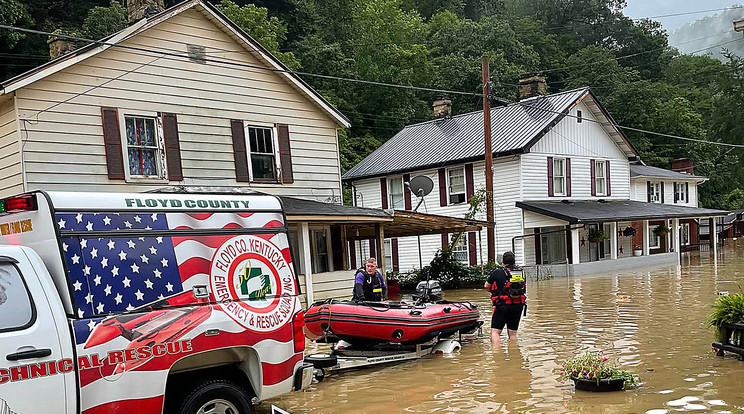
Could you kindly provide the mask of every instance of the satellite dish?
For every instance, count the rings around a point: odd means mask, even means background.
[[[418,197],[423,197],[431,193],[433,189],[434,185],[433,180],[427,176],[417,176],[412,178],[408,184],[409,188],[412,193]]]

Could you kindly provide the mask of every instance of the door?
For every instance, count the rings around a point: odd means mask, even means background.
[[[0,411],[22,414],[43,412],[53,414],[71,413],[69,406],[74,408],[74,390],[70,390],[72,397],[68,400],[66,390],[66,378],[69,385],[73,383],[75,364],[70,355],[63,356],[61,340],[70,345],[70,335],[60,338],[50,303],[42,286],[53,289],[50,279],[43,285],[28,262],[19,264],[6,257],[0,257]],[[60,301],[56,297],[56,301],[62,314],[57,316],[59,320],[65,320]],[[62,326],[62,331],[67,331],[66,327]]]
[[[313,273],[329,272],[329,258],[328,249],[327,234],[325,229],[320,229],[318,230],[311,230],[311,248],[312,250],[311,261]]]
[[[599,259],[599,243],[595,243],[587,241],[588,246],[589,244],[589,261],[598,261]],[[596,224],[590,224],[589,226],[589,230],[598,230],[599,226]]]

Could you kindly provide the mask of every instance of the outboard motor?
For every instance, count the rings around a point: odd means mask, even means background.
[[[422,281],[417,284],[415,292],[413,295],[414,302],[418,303],[431,302],[435,302],[439,301],[443,299],[443,292],[439,281],[435,280],[431,280],[427,281]]]

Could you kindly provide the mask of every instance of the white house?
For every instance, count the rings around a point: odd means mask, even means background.
[[[491,109],[496,252],[514,249],[518,262],[531,266],[552,265],[554,274],[576,274],[594,271],[601,260],[619,260],[612,266],[633,266],[654,262],[676,260],[676,253],[650,256],[654,253],[679,251],[677,236],[662,246],[662,241],[649,236],[644,243],[639,234],[650,234],[658,221],[671,227],[678,226],[679,220],[720,215],[725,212],[697,208],[697,186],[705,178],[644,166],[636,151],[589,89],[583,88],[556,94],[525,97],[518,103]],[[468,200],[476,191],[485,188],[483,124],[482,111],[453,116],[446,116],[406,127],[344,175],[343,180],[352,185],[356,206],[409,210],[415,202],[404,184],[417,175],[426,175],[435,182],[434,191],[425,198],[421,208],[428,213],[462,217],[469,208]],[[403,272],[419,267],[418,242],[415,237],[388,241],[392,251],[388,258],[392,267]],[[483,262],[487,234],[470,232],[453,247],[456,256],[470,265]],[[427,264],[437,250],[450,241],[446,234],[421,237],[422,263]],[[644,258],[631,259],[635,245],[632,238],[617,234],[634,226]],[[607,238],[601,242],[588,242],[590,229],[603,230]],[[362,253],[366,251],[365,243],[356,243],[354,247]],[[477,217],[485,220],[485,212]],[[532,82],[545,81],[537,77]]]
[[[83,191],[168,191],[265,192],[283,197],[296,267],[309,300],[350,294],[353,283],[346,240],[355,237],[379,238],[380,234],[416,234],[428,219],[433,227],[477,227],[477,223],[390,212],[341,205],[342,192],[337,130],[350,126],[347,118],[206,0],[190,0],[153,15],[130,18],[132,25],[106,39],[106,44],[91,44],[78,49],[53,43],[50,50],[66,53],[43,65],[0,84],[0,197],[36,189]],[[127,0],[129,12],[158,8],[158,0]]]

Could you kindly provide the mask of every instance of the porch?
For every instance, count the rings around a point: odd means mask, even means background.
[[[725,215],[725,211],[626,200],[614,201],[594,201],[546,202],[517,202],[517,207],[523,208],[523,235],[515,237],[513,243],[522,242],[525,254],[524,263],[532,271],[540,274],[549,272],[554,276],[571,276],[606,271],[610,265],[612,269],[623,269],[669,263],[676,263],[679,259],[679,252],[693,248],[698,242],[698,219],[709,221],[715,226],[715,217]],[[712,239],[711,248],[716,253],[716,241]]]

